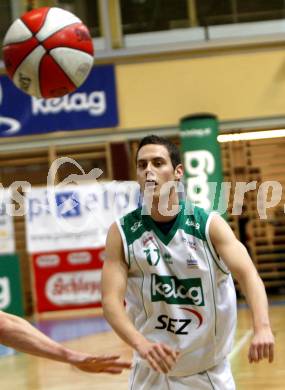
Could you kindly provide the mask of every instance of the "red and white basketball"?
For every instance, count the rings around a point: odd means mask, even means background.
[[[87,28],[78,17],[67,11],[56,7],[43,7],[27,12],[20,18],[14,21],[5,35],[3,45],[3,58],[8,75],[16,86],[28,94],[33,96],[47,98],[59,97],[72,92],[85,81],[93,65],[93,43]]]

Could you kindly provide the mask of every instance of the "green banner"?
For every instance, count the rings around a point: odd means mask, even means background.
[[[223,181],[220,148],[217,138],[218,132],[218,122],[216,116],[209,114],[200,114],[185,117],[181,119],[180,124],[181,149],[183,158],[183,162],[185,170],[185,179],[187,198],[193,203],[207,211],[217,210],[223,214],[225,213],[225,207],[224,196],[221,184]]]
[[[0,258],[0,310],[13,314],[20,316],[24,316],[23,301],[23,295],[22,291],[20,274],[19,259],[18,255],[1,255]]]

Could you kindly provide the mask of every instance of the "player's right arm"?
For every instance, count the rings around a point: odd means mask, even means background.
[[[177,359],[177,353],[170,347],[162,343],[153,343],[146,339],[134,326],[126,312],[124,304],[124,300],[127,286],[128,272],[128,268],[124,258],[124,254],[123,245],[119,230],[115,222],[110,228],[107,236],[106,247],[106,257],[104,263],[102,277],[102,302],[105,317],[115,331],[122,339],[139,353],[142,358],[146,359],[151,367],[156,371],[166,373],[173,367]]]
[[[83,371],[91,373],[97,373],[102,372],[116,374],[121,373],[124,368],[130,368],[130,363],[128,362],[118,360],[119,356],[115,355],[107,355],[103,356],[80,352],[70,349],[48,337],[37,329],[24,319],[14,315],[0,311],[0,343],[7,346],[32,355],[57,361],[70,364]]]

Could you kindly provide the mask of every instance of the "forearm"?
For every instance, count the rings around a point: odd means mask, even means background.
[[[268,358],[269,362],[272,362],[274,357],[274,337],[271,328],[269,319],[267,298],[264,286],[245,247],[241,242],[237,240],[230,228],[220,216],[215,215],[210,225],[210,237],[217,252],[223,260],[238,282],[250,307],[254,334],[250,344],[248,357],[250,362],[258,362],[264,358]]]
[[[251,312],[254,331],[258,330],[265,326],[270,326],[268,311],[268,302],[263,282],[257,273],[258,272],[252,272],[244,276],[244,278],[240,278],[239,283],[241,287],[243,293],[250,308]]]
[[[272,333],[268,312],[268,304],[265,289],[262,281],[255,270],[255,273],[250,274],[240,283],[248,303],[251,311],[254,334],[249,347],[248,358],[250,363],[259,361],[265,358],[271,363],[274,358],[274,337]]]
[[[104,316],[121,339],[122,339],[129,345],[133,348],[137,350],[137,345],[145,340],[144,336],[139,332],[138,332],[128,316],[125,309],[124,304],[116,300],[109,298],[105,298],[102,303],[103,303]]]
[[[230,244],[222,246],[221,250],[223,259],[227,259],[227,265],[233,273],[239,284],[249,306],[251,311],[253,327],[255,331],[265,326],[269,326],[268,303],[264,285],[258,274],[256,269],[244,245],[235,239],[230,241]]]
[[[6,313],[5,314],[0,312],[0,343],[12,348],[14,348],[19,351],[31,354],[37,356],[67,363],[74,363],[81,357],[81,353],[74,352],[49,338],[39,331],[25,320],[16,316],[10,315]]]

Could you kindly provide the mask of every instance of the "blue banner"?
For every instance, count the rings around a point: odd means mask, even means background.
[[[28,95],[17,88],[7,76],[0,76],[0,136],[5,137],[37,134],[41,134],[56,131],[61,131],[113,127],[118,125],[118,116],[115,79],[115,71],[113,65],[103,65],[94,67],[84,84],[73,93],[60,98],[46,99],[39,99]]]

